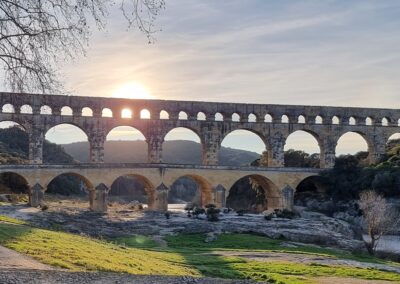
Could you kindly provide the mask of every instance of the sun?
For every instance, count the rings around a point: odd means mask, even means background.
[[[123,109],[121,113],[121,117],[124,118],[132,118],[132,111],[129,109]]]
[[[135,82],[130,82],[116,88],[112,93],[112,96],[118,98],[140,99],[150,99],[153,97],[152,96],[147,88],[143,85],[139,83]]]

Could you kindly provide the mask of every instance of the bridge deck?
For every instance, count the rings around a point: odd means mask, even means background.
[[[181,164],[172,164],[162,163],[158,164],[144,163],[77,163],[75,164],[38,164],[0,165],[0,173],[5,170],[20,169],[18,170],[25,169],[29,170],[38,169],[97,169],[114,169],[133,168],[166,169],[180,169],[213,170],[219,170],[223,171],[230,170],[256,172],[283,172],[287,173],[296,172],[318,173],[324,170],[323,169],[315,168],[284,167],[263,167],[241,166],[225,166],[203,165]]]

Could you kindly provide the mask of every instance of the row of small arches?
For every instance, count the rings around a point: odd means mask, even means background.
[[[336,125],[340,124],[357,125],[376,125],[389,126],[390,122],[390,118],[384,117],[379,121],[374,121],[371,117],[367,117],[364,121],[357,120],[355,117],[351,117],[346,121],[341,121],[338,116],[334,116],[326,121],[319,115],[309,122],[316,124],[332,124]],[[280,121],[276,122],[287,123],[294,123],[305,124],[306,120],[305,116],[301,115],[291,121],[287,115],[282,115]],[[133,114],[130,109],[125,108],[121,110],[120,118],[132,118]],[[5,104],[2,108],[2,113],[15,113],[15,109],[13,105],[9,104]],[[73,110],[67,106],[61,107],[61,115],[68,116],[73,116]],[[20,113],[25,114],[32,114],[33,112],[31,105],[23,105],[20,109]],[[93,117],[93,111],[88,107],[83,107],[81,113],[82,116],[89,117]],[[52,111],[51,107],[45,105],[40,108],[40,114],[47,115],[51,115]],[[146,109],[142,109],[140,112],[140,119],[150,119],[151,115],[150,111]],[[101,115],[103,117],[114,117],[112,110],[108,108],[103,108]],[[241,122],[241,116],[237,113],[233,113],[229,120],[236,122]],[[178,115],[178,120],[188,120],[188,115],[185,111],[180,111]],[[159,119],[170,119],[168,111],[162,110],[159,115]],[[247,118],[247,122],[257,122],[257,115],[250,113]],[[202,121],[207,120],[206,114],[200,111],[197,115],[196,119]],[[224,116],[219,112],[214,115],[214,121],[224,121]],[[273,122],[273,118],[270,114],[266,114],[264,118],[264,122],[271,123]],[[400,126],[400,118],[395,125]]]

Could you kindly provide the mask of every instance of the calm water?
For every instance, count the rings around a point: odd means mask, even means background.
[[[377,249],[380,251],[385,251],[392,252],[400,254],[400,236],[398,235],[386,235],[388,236],[384,236],[379,240]],[[364,235],[364,239],[368,240],[368,236]]]

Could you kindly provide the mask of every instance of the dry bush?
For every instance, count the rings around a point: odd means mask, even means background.
[[[384,197],[371,190],[360,192],[359,206],[363,214],[364,221],[367,228],[367,232],[371,240],[368,242],[366,242],[367,249],[370,254],[374,254],[375,253],[378,242],[382,236],[386,234],[395,228],[399,223],[399,218],[400,216],[398,210],[393,206],[387,203]]]

